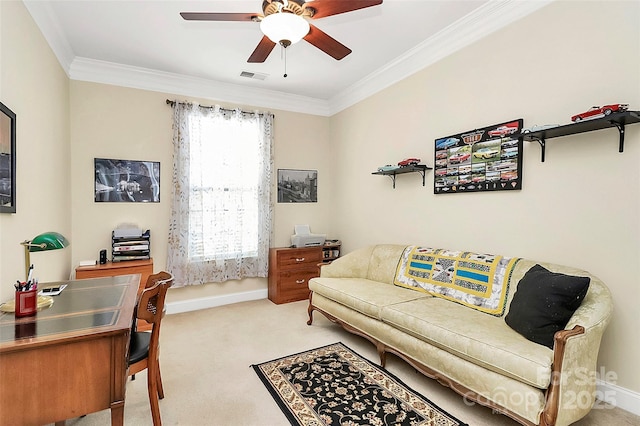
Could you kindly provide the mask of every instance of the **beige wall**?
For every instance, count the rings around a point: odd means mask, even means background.
[[[170,212],[172,144],[172,108],[165,103],[166,98],[175,99],[175,95],[86,82],[71,81],[71,110],[72,218],[73,234],[79,236],[74,242],[72,265],[77,266],[80,260],[96,259],[100,249],[106,248],[111,256],[111,231],[121,223],[133,223],[144,229],[151,229],[151,249],[155,271],[163,270],[166,266],[168,225]],[[282,111],[271,111],[276,115],[274,129],[274,168],[316,169],[319,175],[319,203],[306,204],[274,204],[274,236],[271,246],[288,246],[296,223],[309,223],[315,231],[331,232],[331,157],[327,148],[329,131],[328,118]],[[94,203],[94,162],[95,157],[104,158],[161,161],[161,202],[149,204],[135,203]],[[171,290],[167,301],[174,302],[256,290],[268,288],[266,278],[237,281]],[[273,196],[276,201],[275,174],[274,170]],[[212,101],[196,100],[205,105],[212,105]]]
[[[24,279],[24,252],[20,242],[47,231],[58,231],[73,241],[71,233],[71,209],[69,139],[69,81],[51,50],[22,3],[14,1],[0,1],[0,100],[17,115],[16,169],[17,173],[17,214],[0,214],[0,302],[13,298],[13,284],[18,279]],[[31,254],[31,260],[35,265],[35,276],[42,281],[60,280],[68,278],[70,271],[71,248]]]
[[[417,174],[398,176],[395,191],[387,177],[370,175],[379,166],[414,156],[433,166],[435,138],[522,117],[526,125],[569,122],[570,116],[595,104],[625,102],[640,110],[640,2],[557,2],[455,54],[331,118],[333,150],[336,154],[337,211],[350,213],[334,216],[335,233],[342,236],[347,251],[372,243],[387,242],[410,243],[519,256],[574,266],[591,271],[605,281],[612,290],[616,310],[600,351],[600,366],[619,375],[617,385],[640,392],[640,380],[636,360],[640,358],[638,303],[640,299],[640,229],[637,221],[640,216],[640,124],[627,127],[624,153],[618,153],[618,131],[610,129],[548,141],[546,162],[540,163],[540,147],[535,143],[525,143],[522,191],[511,192],[433,195],[433,172],[429,172],[425,188]]]

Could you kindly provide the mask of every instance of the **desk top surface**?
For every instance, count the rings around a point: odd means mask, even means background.
[[[0,352],[25,349],[67,339],[75,339],[103,334],[115,333],[131,327],[137,292],[140,279],[140,274],[119,276],[38,284],[40,288],[58,284],[67,284],[66,288],[57,296],[53,296],[54,302],[52,306],[38,311],[36,315],[16,319],[14,313],[0,313]]]

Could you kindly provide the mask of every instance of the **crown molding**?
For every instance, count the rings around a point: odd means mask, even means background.
[[[328,100],[314,98],[206,79],[80,57],[75,55],[48,2],[37,0],[22,0],[43,34],[70,79],[102,83],[245,105],[325,116],[331,116],[402,80],[503,27],[524,17],[553,2],[555,0],[490,0],[482,6],[405,53],[383,67],[373,72]]]
[[[87,81],[179,95],[262,108],[282,110],[324,116],[329,116],[328,105],[326,101],[308,97],[252,87],[166,72],[80,57],[75,57],[70,66],[69,76],[72,80]]]

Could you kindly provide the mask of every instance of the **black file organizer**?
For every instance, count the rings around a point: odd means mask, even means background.
[[[115,262],[150,259],[150,230],[146,230],[140,237],[115,237],[112,231],[112,261]]]

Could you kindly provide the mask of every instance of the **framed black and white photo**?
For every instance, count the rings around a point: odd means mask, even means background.
[[[95,176],[95,202],[160,202],[160,163],[151,161],[141,161],[110,159],[94,158]]]
[[[7,107],[2,103],[0,103],[0,213],[16,213],[16,115]]]
[[[278,169],[278,182],[277,186],[278,190],[278,203],[294,203],[317,202],[317,170]]]

